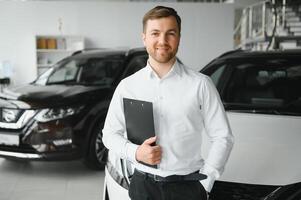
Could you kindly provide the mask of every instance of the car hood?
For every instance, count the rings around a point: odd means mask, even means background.
[[[273,115],[231,112],[230,110],[227,114],[233,134],[235,139],[235,143],[223,175],[219,178],[223,181],[263,185],[286,185],[294,183],[301,182],[301,161],[300,159],[301,147],[300,143],[301,139],[300,129],[301,131],[301,117],[297,116]],[[203,140],[204,142],[204,154],[208,155],[208,150],[211,144],[209,139],[205,133]]]
[[[108,87],[93,86],[73,85],[48,85],[46,86],[29,84],[12,88],[6,89],[0,94],[0,103],[1,107],[22,108],[44,107],[64,105],[69,105],[75,103],[86,102],[90,99],[94,99],[100,97],[98,96],[103,95],[101,91],[107,89]]]

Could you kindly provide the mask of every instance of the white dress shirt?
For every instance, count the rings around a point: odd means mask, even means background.
[[[233,145],[233,138],[225,112],[218,93],[210,78],[202,74],[188,68],[176,61],[169,72],[164,77],[159,78],[148,63],[145,67],[134,74],[122,80],[116,89],[110,104],[103,130],[103,141],[106,147],[122,158],[127,159],[133,163],[136,168],[142,171],[162,176],[176,175],[185,175],[200,170],[201,173],[208,175],[207,179],[200,181],[208,192],[211,191],[214,181],[221,176]],[[138,163],[135,158],[135,154],[138,146],[127,140],[123,106],[123,98],[128,98],[152,102],[154,115],[155,133],[157,137],[156,143],[162,147],[162,159],[157,169]],[[203,160],[201,151],[202,143],[202,134],[207,133],[212,143],[207,159]]]

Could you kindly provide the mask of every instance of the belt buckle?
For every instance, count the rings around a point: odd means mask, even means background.
[[[154,175],[154,179],[156,182],[160,182],[159,177],[160,176]]]

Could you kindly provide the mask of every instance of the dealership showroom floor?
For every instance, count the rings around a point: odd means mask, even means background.
[[[11,161],[0,158],[0,200],[31,200],[36,199],[51,200],[55,199],[60,200],[80,200],[84,199],[91,200],[98,200],[102,199],[104,176],[104,171],[94,171],[89,169],[80,161],[50,162],[43,162],[35,161],[29,162]]]

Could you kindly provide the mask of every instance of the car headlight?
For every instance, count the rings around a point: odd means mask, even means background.
[[[2,117],[1,121],[4,122],[9,123],[13,123],[17,121],[21,113],[21,110],[15,109],[4,109],[6,108],[2,109]]]
[[[46,122],[59,119],[65,118],[69,116],[73,115],[79,112],[83,107],[84,106],[79,106],[81,107],[73,107],[55,108],[49,108],[40,110],[40,111],[35,117],[36,120],[40,122]]]

